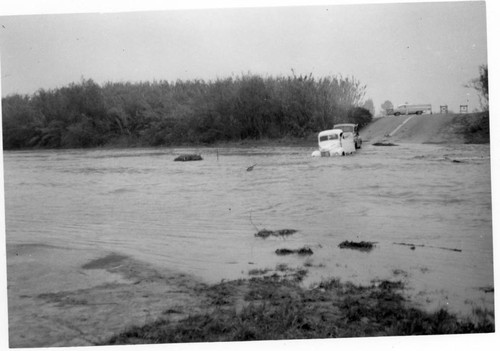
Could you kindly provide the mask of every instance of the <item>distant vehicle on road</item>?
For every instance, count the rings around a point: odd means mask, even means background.
[[[333,129],[340,129],[343,131],[343,135],[344,139],[347,138],[353,138],[354,144],[356,149],[360,149],[362,144],[362,139],[359,135],[358,128],[358,124],[345,123],[343,124],[337,124],[333,126]]]
[[[420,115],[427,112],[431,114],[432,114],[432,108],[431,104],[401,104],[403,105],[398,105],[395,109],[391,109],[387,110],[387,114],[396,116],[403,115],[408,115],[413,114]]]

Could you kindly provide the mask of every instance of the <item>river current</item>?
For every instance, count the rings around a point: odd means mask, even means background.
[[[405,294],[426,309],[442,307],[467,314],[475,307],[493,308],[493,264],[490,155],[488,145],[436,145],[403,144],[392,147],[365,146],[354,155],[334,158],[311,158],[312,147],[281,147],[117,149],[22,151],[4,151],[6,244],[36,243],[75,248],[92,248],[126,254],[156,266],[193,274],[209,282],[245,277],[254,269],[273,269],[279,264],[308,269],[304,284],[308,286],[332,277],[365,285],[380,279],[403,280],[407,287]],[[296,229],[297,233],[286,238],[272,237],[265,239],[253,236],[260,229]],[[375,242],[375,248],[370,252],[342,249],[338,246],[343,240]],[[281,248],[297,249],[305,246],[312,248],[312,256],[277,256],[275,250]],[[204,160],[193,162],[173,162],[174,158],[183,153],[200,153]],[[251,172],[246,168],[256,164]]]

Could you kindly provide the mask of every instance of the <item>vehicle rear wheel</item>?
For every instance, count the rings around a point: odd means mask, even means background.
[[[394,113],[395,116],[398,116],[402,113],[399,112]]]
[[[417,111],[416,114],[418,115],[420,115],[424,112],[421,111]]]

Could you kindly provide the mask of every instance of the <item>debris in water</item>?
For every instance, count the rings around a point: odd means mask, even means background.
[[[252,171],[253,169],[257,164],[255,164],[247,168],[247,171]]]
[[[376,146],[399,146],[396,144],[390,143],[378,142],[371,145]]]
[[[302,247],[304,248],[301,248],[297,250],[296,249],[297,254],[302,255],[312,255],[313,253],[312,249],[307,247]]]
[[[295,250],[285,249],[278,249],[274,252],[278,255],[286,255],[291,254],[295,252]]]
[[[195,161],[202,160],[204,159],[200,156],[202,155],[194,154],[183,154],[174,159],[174,161]]]
[[[278,249],[274,252],[278,255],[284,255],[295,254],[293,253],[300,255],[312,255],[313,253],[312,249],[311,249],[308,247],[304,247],[299,249],[293,250],[284,248],[282,249]]]
[[[492,286],[488,286],[486,287],[482,287],[478,289],[482,291],[485,293],[493,293],[494,291],[494,287]]]
[[[291,229],[284,229],[273,231],[265,229],[262,229],[255,234],[256,237],[267,238],[270,236],[283,237],[291,235],[297,232],[297,230]]]
[[[415,250],[415,247],[426,247],[440,249],[445,250],[458,252],[462,252],[462,250],[461,249],[442,247],[431,246],[420,244],[421,245],[406,243],[392,243],[395,245],[410,246],[410,249]]]
[[[362,251],[368,251],[372,250],[374,246],[374,242],[367,242],[363,241],[359,242],[348,241],[344,241],[337,246],[342,249],[346,248],[350,249],[354,249]]]
[[[447,156],[444,156],[444,159],[448,161],[451,161],[453,163],[463,163],[465,162],[457,159],[451,159]]]

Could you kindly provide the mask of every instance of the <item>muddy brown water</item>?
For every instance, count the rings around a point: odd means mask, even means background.
[[[194,274],[209,283],[248,276],[248,270],[274,268],[281,263],[293,268],[307,266],[308,274],[303,285],[308,286],[332,277],[365,285],[377,279],[401,280],[407,284],[406,295],[426,309],[445,307],[454,312],[469,314],[474,307],[493,308],[493,267],[490,156],[488,145],[442,145],[400,144],[396,147],[378,147],[366,144],[356,155],[336,158],[311,158],[314,148],[298,147],[78,150],[4,152],[6,227],[6,246],[17,244],[40,244],[79,249],[98,249],[132,257],[158,267]],[[375,248],[369,252],[338,248],[344,240],[375,242]],[[274,253],[279,248],[297,249],[305,246],[311,248],[315,254],[308,256],[279,256]],[[259,238],[253,235],[262,230],[297,229],[297,233],[284,237]],[[186,153],[201,153],[203,162],[174,162],[174,157]],[[246,169],[256,163],[252,172]]]

